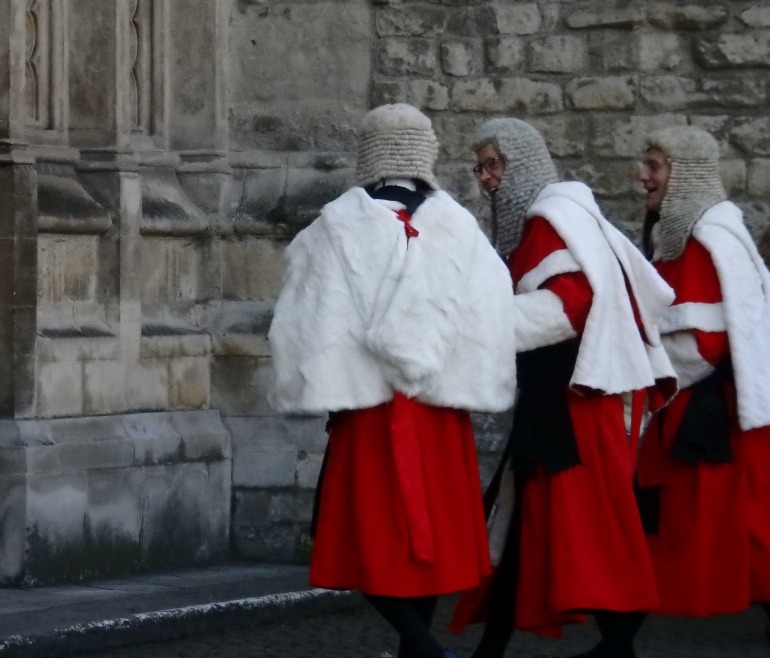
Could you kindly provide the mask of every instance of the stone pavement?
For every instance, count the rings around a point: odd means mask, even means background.
[[[55,658],[67,656],[89,656],[93,658],[335,658],[344,657],[393,658],[397,652],[397,636],[357,594],[308,589],[306,567],[239,564],[135,576],[121,580],[28,590],[0,589],[0,658]],[[639,658],[757,658],[770,656],[770,644],[764,634],[766,619],[758,607],[743,613],[706,619],[649,618],[638,639]],[[542,653],[565,657],[594,645],[597,630],[589,623],[569,628],[564,640],[554,640],[523,633],[515,635],[505,658],[529,658]],[[468,658],[478,641],[481,629],[474,627],[459,636],[448,634],[447,627],[455,597],[444,597],[440,604],[434,629],[443,643],[457,651],[459,658]]]
[[[306,567],[250,564],[231,564],[151,574],[85,584],[28,589],[0,588],[0,658],[53,658],[97,651],[110,647],[166,640],[204,633],[214,633],[294,618],[300,615],[319,614],[362,605],[362,599],[351,593],[308,588],[308,571]]]
[[[136,647],[100,652],[89,658],[394,658],[397,654],[397,636],[367,605],[326,615],[315,615],[296,620],[280,622],[224,634],[201,636],[158,645]],[[643,627],[638,643],[638,658],[767,658],[770,654],[770,643],[764,637],[765,620],[762,611],[755,608],[739,615],[724,616],[710,619],[652,618]],[[569,656],[593,646],[597,636],[593,623],[586,623],[569,629],[564,640],[546,639],[523,633],[515,634],[505,658],[531,658],[542,653],[558,656]],[[469,658],[480,637],[480,628],[472,628],[457,637],[446,631],[454,599],[448,597],[441,602],[435,625],[436,633],[445,645],[454,649],[460,658]]]

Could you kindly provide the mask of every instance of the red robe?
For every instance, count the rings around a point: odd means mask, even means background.
[[[341,412],[334,415],[328,443],[310,577],[312,586],[336,589],[357,589],[369,594],[408,597],[448,593],[474,587],[491,571],[474,440],[469,415],[466,411],[428,406],[397,393],[393,401],[373,408]]]
[[[621,395],[580,394],[570,390],[567,395],[570,414],[581,464],[554,474],[547,474],[541,469],[534,478],[525,480],[519,502],[522,518],[517,591],[510,594],[516,597],[514,627],[548,635],[561,636],[561,624],[581,618],[576,612],[594,609],[625,611],[644,609],[658,603],[653,574],[633,491],[634,455],[627,438]],[[527,222],[520,244],[510,257],[509,266],[515,284],[553,252],[566,248],[566,244],[544,218],[534,218]],[[553,276],[541,286],[554,292],[562,301],[564,311],[578,335],[582,332],[592,300],[592,289],[582,271]],[[468,623],[486,619],[488,580],[483,587],[462,595],[451,628],[457,633]]]
[[[687,405],[692,393],[690,388],[682,390],[669,405],[660,419],[653,418],[642,445],[638,478],[641,489],[659,487],[659,528],[647,535],[662,603],[652,612],[697,616],[736,612],[745,609],[753,601],[770,601],[770,441],[770,428],[761,428],[745,432],[740,431],[735,410],[735,386],[731,376],[722,389],[727,402],[732,462],[685,463],[670,455]],[[681,257],[673,261],[653,263],[660,274],[676,292],[675,304],[698,304],[705,312],[722,302],[720,283],[711,257],[706,249],[694,239],[690,239]],[[692,329],[699,356],[715,367],[730,357],[727,332],[708,332]]]

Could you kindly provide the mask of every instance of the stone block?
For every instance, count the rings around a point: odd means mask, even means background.
[[[688,49],[681,35],[676,33],[660,32],[642,33],[638,34],[639,62],[640,69],[646,71],[676,71],[681,70],[683,65],[687,60]]]
[[[612,117],[597,116],[592,119],[593,130],[590,134],[594,135],[591,145],[592,152],[603,158],[614,158],[618,157],[637,158],[641,159],[646,149],[646,139],[647,135],[657,129],[669,126],[683,126],[687,124],[686,116],[673,114],[639,115],[625,116],[616,118]]]
[[[271,168],[253,168],[236,170],[235,177],[242,186],[242,192],[238,200],[238,205],[234,215],[242,220],[276,221],[282,218],[281,211],[286,182],[286,169],[285,165]]]
[[[761,158],[763,159],[755,159],[750,162],[748,177],[748,184],[747,189],[749,196],[761,199],[766,199],[770,198],[770,159]]]
[[[98,266],[98,238],[94,236],[55,236],[41,235],[38,240],[37,264],[38,268],[39,291],[38,295],[40,303],[55,302],[66,300],[94,300],[96,296]]]
[[[353,182],[354,173],[352,168],[304,167],[290,166],[287,177],[287,184],[284,210],[285,214],[284,221],[291,223],[295,228],[303,227],[317,217],[320,209],[350,187]]]
[[[253,450],[243,450],[235,448],[233,458],[233,487],[296,487],[297,457],[296,452],[282,452],[278,453]]]
[[[373,83],[372,97],[374,106],[389,103],[405,102],[424,110],[434,110],[439,111],[449,109],[449,91],[445,84],[431,80],[417,79],[405,81],[386,81]]]
[[[284,523],[255,528],[249,527],[236,529],[233,541],[236,554],[241,557],[266,562],[297,562],[302,554],[299,550],[307,532],[307,527]]]
[[[730,140],[734,144],[744,153],[750,156],[755,155],[766,156],[770,155],[770,118],[765,117],[745,117],[735,119],[730,134]]]
[[[440,7],[412,6],[406,7],[399,7],[395,6],[375,12],[375,26],[379,37],[396,36],[415,36],[422,37],[440,34],[444,33],[450,13]]]
[[[546,113],[557,112],[563,109],[562,89],[558,84],[534,81],[524,78],[517,78],[495,81],[485,78],[477,80],[457,81],[452,88],[452,103],[455,109],[463,111]]]
[[[608,7],[596,8],[593,3],[583,3],[567,16],[567,26],[574,29],[597,28],[616,28],[631,29],[645,21],[644,8],[639,6],[619,7],[614,8]]]
[[[38,411],[41,417],[70,416],[82,414],[84,401],[82,362],[57,362],[55,363],[40,363],[38,371],[38,384],[37,401]]]
[[[86,472],[32,474],[28,475],[27,502],[27,527],[35,539],[32,543],[35,555],[32,559],[42,558],[41,550],[47,550],[54,554],[72,543],[79,542],[82,535],[88,508],[88,477]]]
[[[585,68],[588,62],[586,42],[584,36],[568,35],[553,35],[530,41],[529,60],[529,71],[552,73],[569,73],[579,71]]]
[[[746,191],[747,179],[747,166],[745,161],[741,159],[728,159],[722,158],[720,161],[720,171],[721,179],[728,197],[742,195]]]
[[[0,484],[0,583],[7,585],[18,584],[22,578],[25,560],[25,546],[26,542],[25,531],[26,522],[27,492],[26,476],[22,474],[11,474],[3,473]]]
[[[124,363],[113,361],[88,361],[83,363],[83,410],[85,414],[106,414],[120,412],[126,410],[126,372]]]
[[[633,162],[613,160],[604,160],[593,163],[583,164],[574,169],[568,167],[568,176],[573,179],[579,180],[586,183],[598,197],[619,197],[631,194],[634,180],[633,175],[634,166]]]
[[[187,357],[172,360],[169,366],[169,406],[175,409],[190,409],[207,407],[210,401],[211,393],[211,385],[209,365],[211,360],[207,357]]]
[[[144,237],[140,244],[140,272],[142,299],[143,303],[163,303],[197,299],[198,293],[198,274],[200,269],[201,245],[197,240],[179,238]]]
[[[662,76],[647,76],[642,78],[640,86],[640,98],[653,109],[660,110],[684,110],[697,101],[704,99],[697,89],[697,84],[694,79],[670,75]]]
[[[725,6],[715,3],[710,6],[706,3],[682,5],[676,6],[668,2],[651,3],[647,9],[647,19],[650,24],[659,28],[673,30],[707,30],[724,24],[729,18],[729,11]]]
[[[212,391],[211,406],[221,411],[225,416],[238,415],[269,415],[273,413],[267,402],[267,393],[269,389],[270,363],[269,359],[238,357],[218,357],[213,360],[211,371],[211,383]]]
[[[441,58],[443,71],[448,75],[460,77],[478,75],[482,69],[482,43],[480,39],[475,40],[443,39],[441,43]]]
[[[87,492],[88,516],[92,527],[97,534],[100,529],[110,534],[120,535],[122,539],[138,544],[140,540],[143,493],[141,487],[141,479],[136,471],[97,471],[88,474]]]
[[[58,446],[58,468],[61,473],[91,471],[101,469],[114,469],[130,467],[134,462],[134,446],[131,441],[123,440],[71,443]],[[58,471],[49,471],[53,473]]]
[[[419,76],[426,77],[433,77],[439,72],[439,63],[434,42],[429,39],[408,39],[387,37],[381,40],[377,47],[376,58],[378,71],[386,76],[401,77]]]
[[[486,48],[488,65],[490,72],[503,75],[504,74],[517,73],[523,71],[526,61],[526,43],[523,38],[515,36],[503,36],[499,37],[491,37],[486,40]]]
[[[310,523],[312,516],[314,500],[314,491],[303,490],[303,491],[282,492],[273,494],[270,499],[268,514],[268,522]]]
[[[707,69],[716,69],[738,67],[770,67],[770,30],[744,34],[724,34],[717,36],[704,36],[695,38],[694,49],[697,61]]]
[[[253,450],[267,452],[287,452],[296,454],[302,451],[312,453],[322,453],[325,449],[328,438],[325,428],[327,416],[277,416],[242,417],[225,417],[223,420],[232,437],[233,450]]]
[[[704,80],[701,87],[703,96],[702,104],[714,106],[721,108],[749,108],[766,106],[767,96],[766,74],[758,76],[745,76]]]
[[[752,201],[750,202],[739,202],[737,204],[742,211],[744,216],[744,221],[748,229],[755,241],[759,241],[761,235],[768,227],[768,217],[770,217],[770,203],[763,201]]]
[[[234,241],[222,241],[222,294],[224,298],[242,300],[276,298],[280,290],[285,269],[283,258],[283,249],[272,240],[256,239],[246,239]]]
[[[180,335],[164,335],[142,336],[140,340],[140,356],[144,359],[172,359],[180,357],[207,356],[211,353],[211,337],[206,334],[184,334]]]
[[[266,490],[235,490],[233,498],[233,524],[234,528],[248,528],[267,524],[273,492]]]
[[[446,33],[462,36],[483,36],[499,34],[498,16],[493,6],[486,4],[482,6],[464,7],[448,12],[449,19],[446,26]]]
[[[470,169],[475,163],[471,146],[472,136],[475,130],[480,124],[480,119],[474,116],[459,114],[446,114],[436,116],[433,122],[434,129],[439,139],[442,160],[459,161],[466,165],[470,173]]]
[[[748,27],[759,28],[770,28],[770,6],[764,5],[760,5],[756,6],[753,6],[741,12],[738,17],[740,21]]]
[[[317,485],[320,472],[323,461],[323,454],[308,454],[306,455],[300,455],[297,465],[297,485],[301,488],[306,488],[314,489]]]
[[[226,335],[215,335],[211,337],[212,345],[212,353],[216,356],[236,356],[259,357],[269,357],[271,353],[269,344],[266,336],[262,335],[236,334],[230,334]]]
[[[541,119],[533,119],[529,122],[541,133],[546,141],[550,153],[556,157],[585,156],[588,143],[586,136],[590,134],[590,122],[587,116],[572,114],[565,114]]]
[[[502,34],[531,35],[539,32],[542,24],[542,16],[540,8],[537,3],[531,2],[519,2],[515,3],[499,3],[494,6],[498,31]]]
[[[159,359],[143,359],[137,363],[127,366],[126,395],[126,404],[128,409],[143,410],[160,410],[168,408],[169,404],[168,391],[168,361]]]
[[[636,82],[634,76],[623,76],[621,77],[589,78],[580,78],[572,80],[567,86],[566,95],[572,107],[576,109],[595,110],[624,110],[633,109],[635,102],[635,92]]]
[[[120,355],[120,340],[116,337],[104,337],[100,336],[86,337],[60,337],[54,338],[38,336],[35,343],[37,355],[40,361],[76,361],[99,360],[117,360]]]

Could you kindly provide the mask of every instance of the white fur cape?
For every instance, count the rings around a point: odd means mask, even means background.
[[[298,235],[287,249],[288,269],[269,334],[275,376],[269,401],[279,412],[310,413],[370,407],[392,399],[394,389],[429,404],[472,410],[501,411],[512,406],[515,390],[514,304],[510,274],[470,214],[443,191],[432,193],[415,212],[410,223],[420,232],[407,243],[404,227],[386,203],[372,199],[362,188],[353,188],[323,208],[320,217]]]
[[[663,312],[674,301],[674,293],[634,245],[604,218],[588,186],[578,182],[563,182],[547,185],[527,212],[527,217],[541,216],[549,222],[564,241],[573,258],[553,258],[550,266],[538,268],[538,277],[528,277],[527,287],[533,290],[554,275],[574,270],[574,260],[588,279],[594,293],[581,341],[571,386],[598,389],[610,395],[647,388],[662,380],[675,381],[675,372],[661,344],[657,324]],[[627,279],[639,311],[647,342],[642,341],[625,285]]]
[[[712,206],[695,225],[692,236],[705,247],[711,256],[717,272],[723,297],[723,306],[727,324],[727,331],[737,390],[739,424],[743,431],[770,425],[770,275],[743,221],[740,209],[728,200]]]

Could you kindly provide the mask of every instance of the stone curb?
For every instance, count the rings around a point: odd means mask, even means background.
[[[354,592],[313,589],[302,591],[276,594],[141,613],[127,617],[84,623],[36,634],[8,636],[0,640],[0,655],[4,658],[57,658],[142,643],[166,641],[199,634],[230,631],[291,618],[306,614],[322,614],[360,606],[364,600]]]

